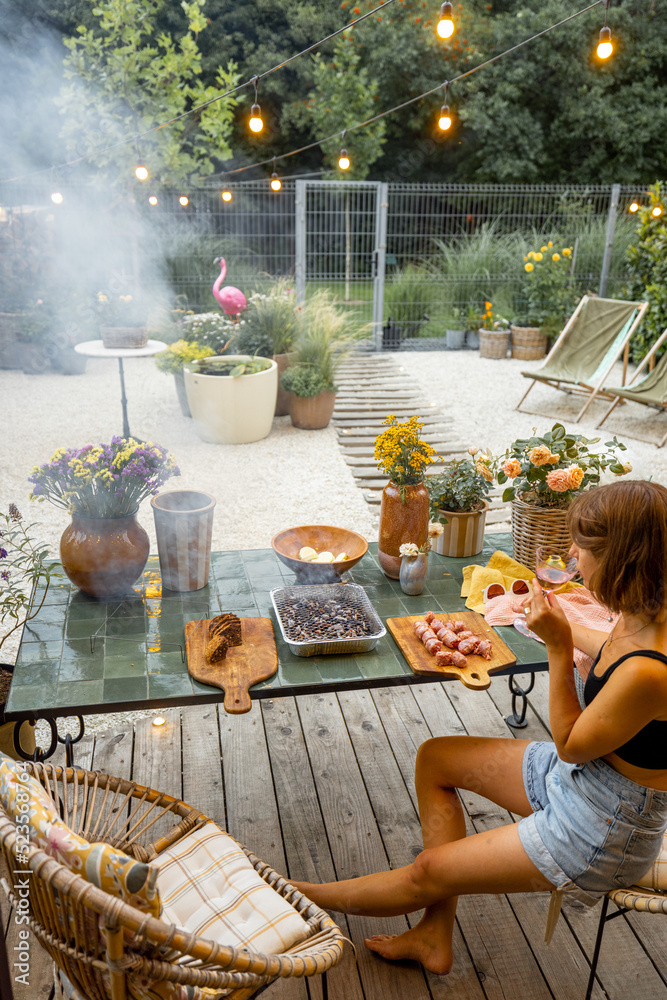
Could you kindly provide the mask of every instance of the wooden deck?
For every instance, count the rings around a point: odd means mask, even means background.
[[[158,729],[143,719],[136,727],[87,738],[76,748],[76,763],[126,777],[181,797],[203,809],[271,865],[297,879],[320,880],[348,877],[407,863],[422,849],[413,780],[416,749],[429,736],[470,733],[513,737],[503,718],[511,710],[506,680],[496,679],[487,693],[472,692],[455,682],[254,702],[250,714],[232,717],[212,706],[169,712],[166,726]],[[337,918],[357,947],[357,965],[348,946],[344,960],[329,976],[331,1000],[578,1000],[584,996],[599,911],[566,901],[551,946],[543,944],[549,894],[466,897],[459,902],[454,971],[446,979],[428,975],[413,963],[387,964],[363,947],[363,937],[377,931],[399,932],[406,927],[405,919]],[[594,998],[601,1000],[665,1000],[667,978],[667,919],[637,913],[614,920],[606,929]],[[511,816],[471,792],[463,795],[470,830],[483,830],[511,821]],[[30,988],[15,985],[15,1000],[39,1000],[48,996],[51,969],[44,953],[34,946]],[[539,673],[523,738],[549,738],[545,727],[548,677]],[[285,981],[272,985],[266,995],[274,1000],[320,1000],[320,982]],[[10,956],[17,929],[5,908],[3,913]]]

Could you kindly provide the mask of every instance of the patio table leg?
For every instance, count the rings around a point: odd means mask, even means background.
[[[80,728],[79,734],[74,738],[69,732],[63,737],[59,736],[56,720],[52,719],[43,720],[49,725],[51,734],[51,741],[47,750],[37,747],[33,753],[28,753],[23,749],[20,739],[20,731],[25,719],[15,723],[13,738],[15,751],[20,759],[28,761],[37,761],[42,762],[50,758],[55,752],[59,743],[65,744],[66,760],[66,766],[73,767],[73,745],[79,742],[83,737],[85,728],[83,716],[77,716]],[[28,723],[34,727],[36,720],[30,718]]]
[[[509,689],[512,695],[512,714],[507,716],[505,720],[510,727],[519,729],[526,727],[527,696],[533,689],[535,682],[535,673],[531,673],[531,678],[528,687],[524,688],[516,682],[514,674],[508,677],[508,683]],[[517,705],[520,704],[520,710],[517,714]]]

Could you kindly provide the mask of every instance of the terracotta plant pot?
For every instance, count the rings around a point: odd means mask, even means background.
[[[378,548],[378,560],[383,571],[389,578],[398,580],[400,576],[401,557],[399,551],[401,544],[413,542],[419,547],[426,543],[428,536],[429,510],[429,492],[423,483],[405,486],[399,493],[399,487],[391,480],[383,489],[380,513]],[[402,491],[405,503],[401,501]]]
[[[216,504],[215,498],[206,493],[193,490],[172,490],[156,495],[151,501],[155,523],[158,550],[163,588],[180,592],[196,591],[206,586],[208,582],[214,508]]]
[[[288,353],[274,355],[273,358],[277,366],[278,372],[278,390],[275,411],[275,416],[286,416],[290,413],[289,405],[291,393],[281,387],[280,382],[283,372],[292,365],[297,355],[296,352]]]
[[[292,423],[296,428],[309,430],[320,429],[327,427],[331,419],[335,404],[336,392],[322,392],[312,397],[298,397],[290,392],[289,411]]]
[[[482,551],[486,516],[489,505],[485,500],[484,505],[480,510],[468,512],[454,512],[442,510],[437,512],[448,521],[444,526],[443,533],[435,538],[432,545],[433,551],[441,555],[457,558],[469,557]]]
[[[75,586],[88,595],[101,599],[122,594],[132,586],[141,575],[149,555],[150,545],[147,533],[136,521],[136,512],[121,517],[105,518],[95,518],[73,513],[71,524],[64,530],[60,543],[60,556],[65,573]]]

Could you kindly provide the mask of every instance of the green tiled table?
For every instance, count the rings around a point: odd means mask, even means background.
[[[358,655],[301,657],[293,655],[282,639],[269,596],[272,589],[294,583],[294,577],[270,549],[212,553],[209,586],[195,593],[161,593],[158,557],[150,557],[142,578],[124,598],[102,602],[86,597],[64,578],[53,581],[39,615],[25,627],[6,708],[6,719],[19,721],[217,702],[224,698],[222,690],[199,682],[190,677],[185,660],[184,622],[232,610],[242,617],[265,616],[273,619],[279,662],[277,674],[251,688],[251,697],[257,698],[433,681],[433,677],[414,675],[389,633],[370,652]],[[472,561],[485,563],[496,548],[510,549],[510,535],[490,535],[479,557],[456,560],[430,554],[426,587],[419,597],[404,596],[397,581],[387,580],[377,562],[377,544],[371,545],[365,557],[345,577],[363,586],[382,619],[432,610],[450,613],[465,609],[460,593],[462,567]],[[515,674],[547,669],[544,646],[508,627],[497,630],[517,657],[517,665],[498,673]]]

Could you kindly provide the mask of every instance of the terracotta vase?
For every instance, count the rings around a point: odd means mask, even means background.
[[[309,397],[298,397],[290,392],[289,411],[293,426],[306,430],[321,429],[327,427],[331,419],[335,405],[336,392],[321,392],[315,396]]]
[[[414,543],[419,547],[424,546],[428,538],[429,508],[429,494],[424,484],[406,485],[400,491],[396,483],[389,481],[383,489],[380,513],[378,551],[378,560],[383,571],[389,578],[398,580],[400,576],[401,557],[399,551],[401,545],[405,543]]]
[[[290,401],[291,393],[281,387],[280,381],[284,371],[291,366],[297,356],[296,352],[273,355],[273,359],[278,367],[278,390],[275,411],[275,416],[282,416],[289,415],[290,409]]]
[[[82,592],[100,599],[121,594],[127,591],[141,575],[149,555],[150,546],[148,533],[137,523],[136,512],[124,516],[108,518],[95,518],[73,513],[71,523],[62,534],[60,545],[60,557],[66,575]]]
[[[415,557],[403,556],[401,560],[399,575],[399,580],[401,589],[406,595],[413,596],[417,596],[422,593],[425,583],[428,568],[427,557],[427,553],[420,553]]]

